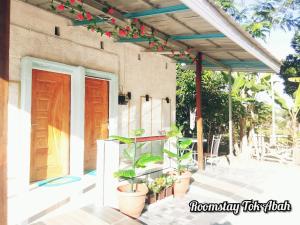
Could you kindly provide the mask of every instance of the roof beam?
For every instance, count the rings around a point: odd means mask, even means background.
[[[182,4],[178,4],[180,5],[168,6],[169,7],[151,9],[142,11],[132,12],[124,14],[124,17],[127,18],[131,19],[132,18],[138,18],[151,16],[167,14],[172,13],[189,10],[189,9],[186,5]]]
[[[235,60],[222,60],[219,62],[221,62],[226,65],[230,66],[232,68],[243,67],[247,67],[252,68],[250,67],[259,68],[268,68],[264,63],[258,60],[239,61]]]
[[[175,40],[173,41],[183,40],[206,39],[222,38],[226,37],[226,36],[220,33],[213,33],[209,34],[200,34],[182,35],[178,35],[170,36],[170,39]],[[144,42],[150,41],[146,38],[135,38],[137,39],[131,38],[124,38],[119,41],[121,42],[141,42],[146,41]]]
[[[196,13],[221,32],[225,34],[229,38],[241,47],[271,68],[273,71],[278,72],[280,71],[281,62],[277,59],[266,50],[245,31],[229,16],[214,4],[213,0],[205,0],[201,1],[197,0],[180,0]]]
[[[81,21],[77,20],[73,20],[72,22],[74,27],[75,26],[79,26],[90,25],[101,24],[106,22],[108,20],[101,18],[95,18],[91,20],[83,20]]]
[[[103,8],[107,8],[107,5],[101,0],[84,0],[84,4],[99,10],[104,15],[115,18],[118,25],[123,26],[129,25],[129,23],[124,16],[120,11],[116,9],[113,14],[109,14],[102,11],[100,10]],[[165,41],[166,40],[170,40],[167,42],[171,45],[175,46],[180,49],[191,49],[191,46],[188,45],[179,41],[175,41],[169,38],[169,35],[166,34],[157,30],[155,30],[155,38]],[[230,68],[213,58],[205,54],[204,55],[206,60],[226,70],[229,70]],[[193,48],[191,53],[195,56],[197,55],[200,50],[201,53],[201,49],[195,49]],[[154,28],[149,25],[145,24],[146,28],[150,29],[150,30]],[[182,9],[187,8],[186,10],[189,9],[185,5],[181,5]],[[108,24],[111,21],[107,21]]]
[[[220,33],[209,33],[205,34],[198,34],[182,35],[174,35],[170,37],[173,40],[185,40],[206,39],[224,38],[227,37],[224,34]]]
[[[123,43],[128,43],[126,42],[131,43],[146,42],[153,41],[156,39],[154,38],[150,39],[145,37],[142,37],[138,38],[121,38],[117,41]]]

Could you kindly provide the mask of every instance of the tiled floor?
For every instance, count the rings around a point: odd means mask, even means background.
[[[140,218],[142,222],[148,225],[218,225],[275,224],[300,224],[300,199],[299,195],[300,187],[300,167],[282,165],[277,163],[262,162],[246,159],[233,160],[230,166],[224,163],[215,168],[207,167],[206,171],[201,173],[197,173],[193,175],[194,181],[191,186],[190,192],[183,199],[169,198],[165,199],[149,206]],[[200,202],[221,202],[225,201],[232,202],[239,202],[249,199],[259,200],[261,202],[266,202],[271,199],[279,201],[289,200],[293,208],[292,212],[281,213],[277,212],[266,214],[262,212],[256,213],[245,213],[241,212],[237,217],[231,213],[190,213],[188,204],[192,200],[197,200]]]
[[[248,225],[267,225],[271,224],[286,225],[300,225],[300,167],[265,162],[246,159],[241,159],[233,158],[229,166],[226,162],[221,163],[216,167],[207,167],[205,172],[200,172],[193,174],[193,181],[190,190],[186,196],[182,198],[176,198],[170,197],[148,206],[143,213],[139,220],[134,220],[115,210],[110,208],[102,208],[97,210],[92,207],[86,207],[66,213],[56,217],[41,220],[35,225],[136,225],[140,224],[153,225]],[[261,202],[266,202],[271,199],[279,201],[289,200],[292,205],[292,212],[281,213],[275,212],[266,214],[262,212],[250,213],[246,213],[242,212],[237,216],[230,213],[191,213],[189,207],[189,202],[193,200],[216,203],[225,201],[232,202],[239,202],[249,199],[259,200]]]

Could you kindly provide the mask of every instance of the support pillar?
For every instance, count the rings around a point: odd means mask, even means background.
[[[230,70],[229,72],[229,77],[228,82],[229,80],[229,91],[228,95],[229,109],[229,152],[230,156],[233,156],[233,130],[232,113],[232,75]]]
[[[196,114],[197,134],[197,148],[198,164],[199,170],[204,170],[204,166],[203,147],[203,126],[202,109],[201,105],[202,103],[201,94],[202,66],[202,57],[203,57],[202,53],[198,53],[197,55],[196,62]]]
[[[7,114],[8,106],[8,93],[9,71],[9,44],[10,22],[10,0],[1,0],[0,3],[0,47],[1,51],[0,56],[0,225],[7,225],[7,120],[8,112]]]

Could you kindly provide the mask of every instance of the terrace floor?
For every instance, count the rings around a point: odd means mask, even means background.
[[[300,218],[300,200],[299,196],[300,186],[300,167],[291,165],[237,158],[232,159],[229,167],[225,159],[217,166],[212,168],[209,165],[204,172],[198,172],[193,175],[193,181],[189,193],[183,198],[174,198],[170,197],[153,204],[147,207],[139,220],[135,221],[112,209],[106,208],[96,211],[88,207],[62,215],[58,217],[40,221],[35,225],[63,225],[67,223],[70,225],[103,225],[113,224],[116,225],[136,225],[140,224],[155,225],[218,225],[277,224],[299,224]],[[241,212],[237,217],[231,213],[190,213],[188,204],[192,200],[197,200],[200,202],[239,202],[250,199],[257,200],[261,202],[266,202],[271,199],[279,201],[289,200],[292,205],[292,212],[271,212],[267,214],[263,212],[249,213]]]
[[[139,219],[147,225],[193,225],[197,224],[206,225],[217,225],[276,224],[299,224],[300,218],[300,199],[299,195],[300,187],[300,167],[267,162],[239,158],[231,160],[230,166],[224,161],[220,163],[217,167],[208,166],[204,172],[195,173],[193,176],[194,181],[191,186],[190,192],[183,199],[169,198],[165,199],[151,205],[147,209]],[[201,202],[221,202],[225,201],[232,202],[240,202],[244,200],[250,200],[252,199],[261,202],[266,202],[271,199],[279,201],[289,200],[292,205],[292,212],[270,212],[266,215],[264,212],[248,213],[241,212],[237,217],[231,213],[190,213],[189,203],[192,199]]]

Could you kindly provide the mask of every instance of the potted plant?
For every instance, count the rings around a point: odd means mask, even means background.
[[[157,178],[156,177],[155,182],[157,186],[158,192],[157,196],[157,200],[161,200],[164,199],[165,195],[166,180],[165,177],[161,176]]]
[[[187,138],[182,138],[182,136],[181,129],[177,127],[174,125],[168,133],[167,131],[167,136],[171,139],[175,139],[176,147],[176,153],[172,152],[169,150],[165,149],[163,150],[168,156],[169,157],[174,159],[177,165],[176,168],[175,172],[176,180],[174,184],[174,196],[177,197],[183,197],[189,188],[191,173],[187,170],[187,166],[183,165],[183,161],[188,159],[192,156],[192,152],[190,149],[186,149],[192,144],[192,140]]]
[[[165,197],[169,197],[169,196],[173,195],[173,189],[175,180],[174,177],[167,174],[165,176],[166,181],[165,196]]]
[[[154,182],[152,182],[148,184],[148,187],[149,191],[147,195],[147,200],[145,201],[149,204],[152,204],[156,202],[157,200],[157,190],[155,185]]]
[[[131,166],[128,168],[120,170],[114,173],[114,176],[121,179],[128,180],[129,184],[122,185],[117,188],[119,200],[119,208],[121,212],[135,218],[139,217],[145,205],[145,199],[148,192],[147,186],[143,183],[138,183],[136,178],[137,172],[137,168],[145,169],[147,164],[159,162],[164,159],[160,156],[156,156],[149,153],[145,153],[139,156],[137,154],[137,150],[141,148],[144,144],[137,143],[137,137],[142,136],[144,132],[143,128],[134,131],[134,138],[130,138],[118,136],[112,136],[112,138],[128,145],[128,149],[127,147],[124,151],[124,155],[131,161]]]
[[[161,200],[163,199],[165,195],[164,193],[164,189],[166,185],[166,182],[165,177],[161,177],[163,176],[156,178],[155,180],[148,185],[149,191],[148,202],[150,202],[149,204],[153,203],[157,200]],[[155,196],[155,201],[153,200],[154,198]]]

